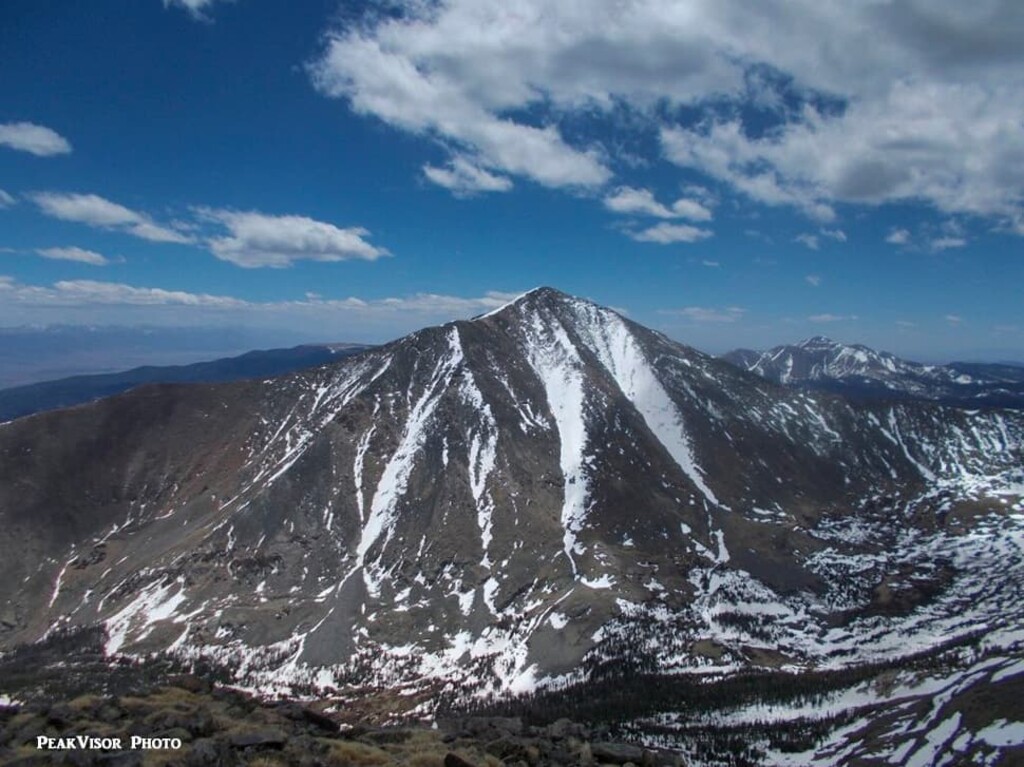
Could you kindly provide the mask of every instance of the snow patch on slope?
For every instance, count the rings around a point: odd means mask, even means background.
[[[526,353],[531,366],[543,385],[551,412],[554,417],[560,440],[560,464],[564,479],[563,505],[561,519],[564,531],[563,548],[575,576],[578,572],[573,554],[582,552],[582,546],[577,537],[585,522],[589,490],[585,451],[588,439],[585,417],[584,384],[582,374],[583,362],[561,323],[554,317],[546,325],[539,315],[533,314],[527,333]]]
[[[487,481],[495,466],[497,452],[498,426],[489,405],[485,399],[467,365],[460,387],[460,392],[463,398],[480,417],[480,424],[472,430],[469,441],[468,468],[471,491],[474,499],[483,552],[482,566],[490,567],[490,562],[488,553],[493,536],[493,514],[495,507],[493,498],[486,490]],[[457,327],[454,336],[459,339]]]
[[[408,414],[400,443],[385,467],[371,502],[368,516],[362,529],[357,551],[358,563],[363,564],[367,553],[381,535],[388,531],[393,521],[399,499],[404,495],[415,464],[415,458],[425,444],[429,425],[433,417],[439,400],[450,383],[453,375],[462,362],[463,355],[456,328],[452,327],[449,333],[450,355],[443,357],[437,366],[429,383]]]
[[[615,380],[619,387],[642,416],[650,429],[683,472],[712,505],[719,505],[717,498],[704,480],[703,471],[697,464],[681,416],[637,342],[623,320],[616,314],[588,304],[578,303],[575,308],[585,317],[578,327],[588,345]]]

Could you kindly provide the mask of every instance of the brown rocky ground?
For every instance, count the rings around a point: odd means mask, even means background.
[[[250,764],[256,767],[499,767],[533,767],[583,765],[681,765],[679,758],[669,752],[648,750],[632,744],[606,741],[585,726],[562,719],[544,727],[527,727],[516,717],[471,717],[452,720],[435,729],[413,726],[381,728],[373,726],[342,726],[336,713],[322,704],[266,703],[234,690],[213,686],[194,677],[183,676],[150,690],[130,695],[85,695],[53,705],[33,704],[0,708],[0,764],[21,766],[59,764],[82,766],[105,765],[112,767],[231,767]],[[39,736],[68,737],[79,735],[122,738],[126,745],[132,735],[180,739],[181,749],[137,751],[41,751],[35,744]]]

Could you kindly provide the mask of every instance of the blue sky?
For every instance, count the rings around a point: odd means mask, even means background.
[[[775,1],[697,1],[391,0],[359,4],[308,0],[98,0],[88,3],[6,0],[0,14],[0,326],[59,324],[238,326],[294,331],[296,340],[383,341],[430,323],[477,314],[542,283],[613,306],[683,342],[717,353],[738,346],[759,348],[822,333],[926,360],[960,357],[1024,360],[1024,52],[1024,6],[1012,0]]]

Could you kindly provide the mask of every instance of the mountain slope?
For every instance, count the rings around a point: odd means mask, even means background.
[[[177,366],[145,366],[117,373],[76,376],[24,385],[0,390],[0,422],[47,410],[72,406],[120,393],[141,384],[155,383],[202,382],[207,383],[283,375],[289,372],[338,360],[368,348],[357,344],[337,344],[333,345],[304,345],[291,348],[251,351],[235,357]]]
[[[515,692],[591,676],[622,662],[662,673],[726,673],[751,666],[847,666],[927,648],[985,625],[994,632],[1023,618],[1022,502],[1024,418],[913,404],[857,406],[778,387],[624,319],[611,310],[540,288],[485,316],[422,331],[341,362],[266,382],[148,387],[74,410],[41,414],[0,426],[0,520],[13,534],[0,545],[0,614],[7,646],[65,625],[105,624],[108,654],[160,652],[224,665],[239,683],[265,690],[336,689],[372,684],[443,695]]]
[[[923,365],[901,359],[887,352],[880,352],[861,345],[847,345],[819,335],[796,344],[778,346],[762,353],[740,348],[721,357],[741,368],[777,383],[804,389],[837,393],[859,401],[896,400],[925,400],[966,407],[1024,408],[1024,369],[1008,365],[994,365],[975,363],[952,363],[948,365]]]

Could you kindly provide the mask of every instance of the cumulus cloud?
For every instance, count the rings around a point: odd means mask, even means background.
[[[681,317],[694,322],[703,323],[731,323],[740,320],[747,311],[740,307],[712,308],[692,306],[677,309],[661,310],[659,314]]]
[[[628,110],[658,132],[664,158],[683,168],[696,170],[762,204],[795,207],[818,222],[833,221],[836,203],[924,202],[944,212],[974,214],[1020,224],[1024,189],[1024,65],[1024,7],[1016,0],[990,0],[969,4],[947,0],[837,3],[803,0],[751,4],[742,0],[634,0],[624,3],[481,0],[396,0],[388,8],[334,31],[310,70],[318,89],[400,129],[437,138],[458,154],[469,150],[490,171],[526,177],[550,186],[596,187],[609,180],[619,158],[567,128],[575,117],[612,119],[613,110]],[[757,123],[747,122],[745,106],[757,107]]]
[[[16,202],[15,198],[11,195],[2,189],[0,189],[0,209],[1,209],[13,206]]]
[[[814,287],[819,287],[822,282],[822,277],[818,275],[811,274],[805,276],[805,281],[810,285]]]
[[[272,215],[254,211],[242,212],[227,210],[197,209],[201,218],[221,226],[228,231],[226,235],[212,237],[207,240],[207,246],[217,258],[248,268],[266,267],[283,268],[302,260],[329,262],[357,259],[372,261],[389,254],[385,249],[372,245],[367,241],[368,231],[360,227],[340,228],[332,224],[297,215]]]
[[[624,214],[649,216],[666,219],[683,218],[703,222],[710,221],[713,217],[711,211],[698,200],[683,198],[678,199],[669,207],[657,201],[650,190],[621,186],[605,197],[603,201],[605,207],[614,212]]]
[[[496,175],[474,164],[464,157],[454,157],[443,169],[428,164],[423,167],[424,176],[433,183],[450,190],[457,195],[470,195],[482,192],[502,192],[510,190],[513,186],[512,181],[506,177]]]
[[[523,176],[549,187],[579,186],[586,187],[603,184],[611,175],[594,150],[571,148],[554,125],[532,125],[499,115],[454,77],[422,63],[407,44],[414,43],[402,21],[394,20],[379,27],[374,34],[351,32],[332,37],[322,58],[311,67],[314,83],[321,92],[332,97],[346,98],[357,112],[373,115],[390,124],[415,133],[429,134],[472,152],[491,168]],[[428,59],[442,54],[441,49],[423,53]]]
[[[14,149],[45,157],[70,153],[72,149],[71,145],[65,138],[55,131],[47,127],[28,122],[17,122],[0,124],[0,144]]]
[[[73,247],[55,247],[51,248],[37,249],[36,253],[41,256],[48,259],[72,261],[100,266],[108,265],[111,262],[105,257],[97,252],[72,246]]]
[[[875,204],[900,201],[925,201],[940,210],[1007,218],[1019,211],[1023,187],[1019,174],[1024,165],[1024,140],[1014,128],[1023,115],[1021,54],[996,44],[989,52],[976,45],[980,39],[1005,39],[1006,28],[1024,31],[1024,16],[1011,2],[986,3],[984,9],[957,11],[947,2],[928,9],[924,4],[902,2],[802,8],[802,3],[787,4],[788,11],[806,13],[806,17],[772,29],[779,34],[775,44],[765,40],[764,62],[795,77],[797,83],[836,102],[832,108],[806,103],[801,110],[785,116],[774,130],[757,136],[737,119],[709,119],[701,125],[670,128],[661,134],[668,157],[682,166],[698,168],[767,204],[791,204],[802,209],[839,202]],[[791,34],[800,34],[805,44],[797,45]],[[935,53],[945,49],[947,60]]]
[[[675,224],[663,222],[640,231],[627,232],[628,236],[639,242],[649,242],[661,244],[684,243],[693,243],[712,237],[712,231],[684,224]]]
[[[40,192],[29,195],[44,214],[62,220],[80,223],[97,228],[120,231],[149,241],[169,243],[190,243],[192,238],[171,228],[155,223],[148,215],[138,212],[94,194]]]

